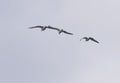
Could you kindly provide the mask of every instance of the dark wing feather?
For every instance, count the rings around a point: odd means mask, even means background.
[[[89,38],[86,37],[84,37],[80,39],[80,41],[84,39],[87,40]]]
[[[46,28],[55,30],[60,31],[60,29],[49,26]]]
[[[63,30],[62,32],[63,32],[67,34],[72,35],[74,34]]]
[[[31,29],[36,28],[43,28],[43,26],[36,26],[32,27],[28,27]]]
[[[90,37],[89,39],[97,43],[100,43],[98,41],[93,38]]]

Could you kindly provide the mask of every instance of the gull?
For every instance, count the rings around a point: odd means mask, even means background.
[[[59,29],[51,26],[47,26],[48,30],[49,29],[57,30],[59,33],[60,35],[62,32],[70,35],[73,35],[73,33],[68,32],[62,29]]]
[[[29,27],[29,29],[40,28],[41,28],[41,32],[42,31],[46,30],[47,26],[32,26],[34,27]]]
[[[91,40],[97,43],[100,43],[98,41],[91,37],[83,37],[83,38],[79,40],[81,41],[82,39],[86,39],[84,40],[87,41]]]
[[[63,33],[62,32],[66,34],[73,35],[73,33],[68,32],[62,29],[60,31],[59,29],[59,34]]]
[[[73,33],[68,32],[62,29],[60,29],[50,26],[32,26],[34,27],[29,27],[30,29],[37,28],[41,28],[42,32],[43,31],[47,29],[50,29],[57,30],[60,35],[62,32],[70,35],[73,35]]]
[[[46,26],[46,28],[55,30],[60,31],[60,29],[50,26]]]

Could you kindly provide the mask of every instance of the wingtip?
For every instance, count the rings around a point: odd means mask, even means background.
[[[74,35],[72,32],[71,35]]]
[[[101,42],[96,42],[99,44]]]

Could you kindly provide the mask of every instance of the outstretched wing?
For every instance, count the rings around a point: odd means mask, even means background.
[[[29,29],[38,28],[43,28],[43,26],[32,26],[34,27],[29,27]]]
[[[67,34],[72,35],[74,34],[63,30],[62,32],[63,32]]]
[[[90,37],[89,39],[97,43],[100,43],[98,41],[93,38]]]
[[[60,31],[60,29],[49,26],[46,27],[49,29],[51,29],[55,30]]]
[[[87,40],[89,38],[86,37],[84,37],[80,39],[80,41],[84,39]]]

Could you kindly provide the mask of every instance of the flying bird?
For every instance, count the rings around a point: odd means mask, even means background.
[[[49,29],[57,30],[59,33],[60,35],[62,32],[70,35],[73,35],[73,33],[68,32],[62,29],[60,29],[50,26],[45,26]]]
[[[46,30],[47,27],[45,26],[32,26],[34,27],[29,27],[29,29],[40,28],[41,28],[42,31]]]
[[[60,31],[59,29],[59,34],[63,33],[62,32],[66,34],[73,35],[73,33],[68,32],[62,29]]]
[[[62,32],[70,35],[73,35],[73,33],[68,32],[62,29],[60,29],[50,26],[34,26],[32,27],[28,27],[31,29],[37,28],[41,28],[42,32],[43,31],[47,29],[50,29],[57,30],[60,35]]]
[[[100,43],[98,41],[91,37],[83,37],[83,38],[79,40],[81,41],[82,39],[86,39],[84,40],[87,41],[91,40],[97,43]]]
[[[60,31],[60,29],[50,26],[46,26],[46,28],[55,30]]]

